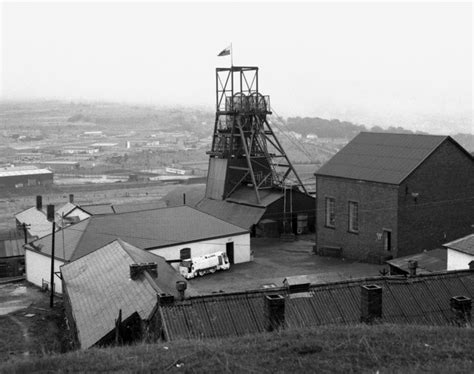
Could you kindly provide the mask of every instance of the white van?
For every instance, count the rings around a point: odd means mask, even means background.
[[[181,261],[179,267],[180,274],[185,278],[188,279],[194,278],[196,275],[202,276],[206,274],[213,273],[218,270],[226,270],[230,268],[230,264],[227,255],[223,252],[216,252],[211,254],[203,256],[186,259]]]

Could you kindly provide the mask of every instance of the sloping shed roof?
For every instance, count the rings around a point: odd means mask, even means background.
[[[196,206],[197,209],[227,222],[243,228],[248,229],[253,225],[258,223],[265,212],[264,208],[255,207],[251,206],[238,204],[226,201],[216,200],[205,198],[199,202]]]
[[[31,236],[36,236],[40,238],[51,233],[52,229],[52,224],[47,220],[47,216],[43,210],[39,210],[35,207],[32,207],[21,212],[15,215],[16,220],[21,224],[25,223],[25,224],[30,226],[27,229]]]
[[[79,223],[67,227],[56,234],[56,245],[55,256],[60,257],[63,249],[65,261],[73,261],[108,243],[112,240],[120,238],[139,248],[150,249],[164,247],[222,237],[248,233],[246,230],[188,206],[167,208],[125,213],[93,216]],[[38,248],[42,245],[39,251],[47,255],[51,255],[51,234],[39,240],[35,241],[29,244]],[[65,236],[64,242],[62,238],[63,232]]]
[[[6,239],[4,240],[0,240],[0,258],[10,257],[23,256],[25,252],[23,247],[24,241],[24,239]]]
[[[142,320],[147,320],[151,317],[157,302],[157,292],[177,293],[175,286],[176,281],[184,279],[171,268],[162,257],[153,254],[137,248],[120,240],[114,241],[78,260],[62,266],[61,271],[72,309],[72,313],[76,324],[79,340],[83,349],[88,348],[92,346],[113,330],[120,310],[122,310],[122,319],[125,320],[136,312]],[[143,274],[136,280],[131,280],[129,265],[142,262],[155,262],[158,266],[158,279]]]
[[[278,190],[274,189],[269,189],[259,190],[260,204],[258,202],[253,188],[249,187],[242,186],[232,193],[230,197],[226,199],[227,201],[242,204],[252,205],[256,206],[267,207],[279,199],[283,198],[283,191]]]
[[[210,338],[232,336],[237,336],[265,331],[264,306],[264,295],[278,293],[285,296],[285,325],[290,328],[306,328],[310,326],[337,324],[360,324],[361,292],[361,284],[376,284],[382,287],[382,320],[389,323],[402,324],[448,325],[452,323],[452,313],[450,307],[450,297],[461,295],[472,298],[474,294],[474,273],[470,271],[459,271],[448,273],[428,274],[414,278],[404,279],[385,278],[381,277],[362,280],[356,280],[312,286],[310,292],[288,295],[284,289],[276,291],[263,291],[199,297],[189,300],[185,303],[177,303],[173,305],[160,307],[164,320],[166,338],[170,340],[186,338]]]
[[[442,271],[447,269],[447,251],[444,249],[436,249],[432,250],[413,255],[406,256],[386,261],[389,265],[399,268],[409,274],[409,269],[408,264],[410,260],[417,261],[418,265],[417,269],[417,273],[422,273]]]
[[[443,246],[447,248],[456,250],[465,253],[472,255],[474,255],[474,234],[472,234],[467,236],[445,244]]]
[[[316,172],[316,176],[328,176],[370,181],[391,184],[399,184],[413,172],[429,155],[433,153],[440,144],[448,139],[457,145],[449,136],[426,135],[379,133],[373,133],[361,132]]]

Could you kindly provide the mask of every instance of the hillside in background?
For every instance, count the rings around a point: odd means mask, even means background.
[[[332,139],[337,138],[350,140],[360,132],[364,131],[375,132],[400,133],[411,134],[428,134],[427,132],[417,131],[412,131],[399,126],[395,127],[391,126],[385,129],[378,126],[374,126],[370,128],[364,125],[359,125],[346,121],[341,121],[337,119],[333,119],[329,120],[316,117],[289,117],[287,120],[287,126],[290,130],[301,134],[305,137],[309,135],[315,135],[319,138],[327,138]],[[474,134],[456,134],[451,136],[470,152],[474,152]]]

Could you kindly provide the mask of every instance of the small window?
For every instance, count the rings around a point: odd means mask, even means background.
[[[348,228],[350,232],[357,232],[359,231],[358,218],[358,203],[356,202],[349,201],[349,228]]]
[[[384,250],[389,252],[390,251],[392,250],[392,244],[391,235],[391,231],[387,230],[384,230],[383,233],[383,238]]]
[[[328,227],[335,227],[335,199],[333,198],[326,198],[325,203],[326,201],[325,210],[325,225]]]

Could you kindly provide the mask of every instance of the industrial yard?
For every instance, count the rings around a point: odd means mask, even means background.
[[[472,301],[474,297],[474,135],[472,131],[471,85],[472,19],[465,4],[351,3],[208,3],[151,1],[140,3],[8,3],[1,7],[3,53],[0,107],[0,372],[241,373],[474,373]]]

